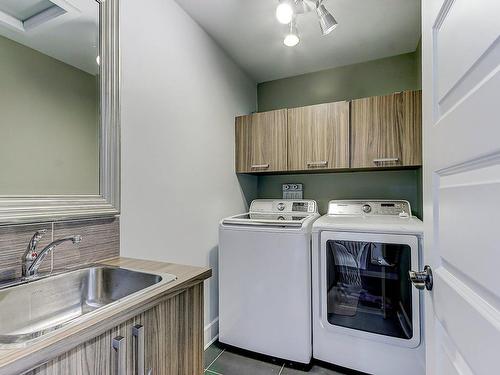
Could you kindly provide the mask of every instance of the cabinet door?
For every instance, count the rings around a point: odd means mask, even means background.
[[[422,154],[421,131],[422,127],[421,106],[421,91],[408,91],[385,96],[372,97],[351,101],[351,167],[356,168],[388,167],[405,166],[418,166],[422,164]]]
[[[128,334],[131,330],[132,321],[128,321],[78,346],[37,368],[24,374],[27,375],[62,375],[75,374],[86,375],[119,374],[118,364],[119,356],[119,352],[113,348],[113,339],[123,335],[125,346],[119,349],[125,351],[126,362],[125,364],[124,373],[128,375],[133,375],[132,368],[132,362],[131,352],[132,348],[130,344],[131,339]]]
[[[236,118],[236,171],[240,173],[257,172],[286,171],[287,167],[287,114],[286,110],[276,110]]]
[[[167,300],[135,318],[138,323],[144,326],[145,332],[145,370],[152,369],[152,375],[201,375],[204,369],[203,362],[203,284],[199,284],[172,298]]]
[[[337,102],[296,108],[288,110],[288,170],[305,170],[349,168],[349,102]]]

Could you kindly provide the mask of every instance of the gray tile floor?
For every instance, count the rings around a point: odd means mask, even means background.
[[[256,359],[247,357],[224,349],[218,342],[216,342],[205,350],[205,375],[273,375],[271,374],[281,375],[345,375],[344,374],[314,365],[309,372],[305,372],[285,367],[282,362],[276,361],[276,363],[263,362]]]

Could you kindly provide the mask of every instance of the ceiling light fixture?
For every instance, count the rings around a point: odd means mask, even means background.
[[[298,44],[300,40],[298,36],[296,20],[297,15],[299,15],[311,12],[315,10],[318,18],[322,34],[327,35],[333,31],[337,27],[338,23],[331,13],[326,8],[323,4],[323,0],[279,0],[279,3],[276,9],[276,17],[280,23],[289,25],[289,33],[285,36],[284,45],[292,47]]]
[[[289,31],[287,34],[284,39],[284,44],[288,47],[293,47],[297,45],[300,41],[300,39],[298,35],[298,31],[295,20],[292,20],[289,25]]]
[[[317,7],[316,10],[318,16],[319,22],[322,32],[323,35],[327,35],[336,28],[338,24],[332,14],[328,11],[324,5],[320,3]]]
[[[292,21],[294,14],[294,7],[291,1],[289,0],[280,0],[280,4],[277,6],[276,11],[276,17],[280,23],[284,24],[288,24]]]

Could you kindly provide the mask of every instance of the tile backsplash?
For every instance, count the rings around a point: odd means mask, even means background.
[[[39,251],[54,239],[57,239],[72,235],[81,235],[83,239],[78,245],[67,243],[61,244],[43,261],[40,271],[58,270],[62,268],[79,266],[118,256],[120,239],[119,232],[119,218],[102,218],[94,219],[34,224],[4,226],[0,228],[0,279],[8,279],[21,276],[21,259],[33,234],[39,229],[47,229],[47,232],[38,246]]]

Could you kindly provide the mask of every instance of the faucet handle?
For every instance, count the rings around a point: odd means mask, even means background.
[[[39,230],[34,234],[29,242],[28,246],[27,251],[35,251],[38,244],[43,237],[44,235],[47,231],[46,229],[43,229]]]

